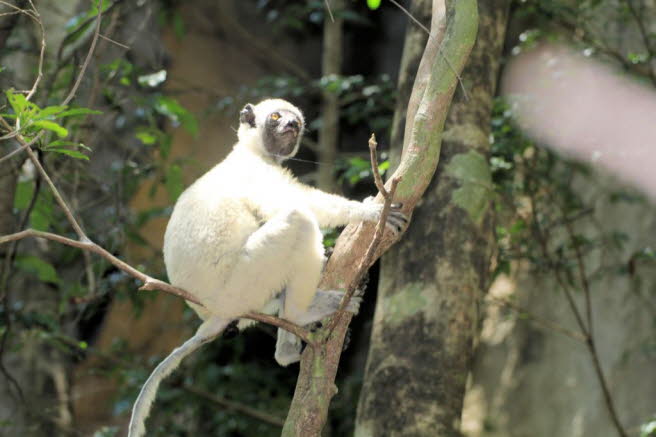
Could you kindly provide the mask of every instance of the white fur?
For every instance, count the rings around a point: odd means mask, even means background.
[[[164,241],[164,259],[171,283],[192,293],[204,306],[191,305],[205,322],[194,336],[170,355],[157,367],[144,386],[133,411],[129,437],[140,437],[145,430],[144,423],[161,380],[175,369],[184,357],[219,334],[229,322],[251,311],[279,312],[280,317],[302,324],[317,321],[335,311],[341,299],[342,293],[332,291],[316,293],[324,261],[324,252],[320,227],[334,227],[361,220],[377,221],[383,208],[380,204],[352,201],[303,185],[277,163],[280,159],[267,155],[262,142],[262,128],[269,113],[285,109],[295,113],[303,120],[301,112],[288,102],[273,98],[254,106],[256,128],[242,122],[238,132],[239,140],[225,160],[210,170],[186,190],[178,199],[166,230]],[[281,365],[299,360],[301,341],[286,333],[279,337],[276,358]],[[348,310],[358,311],[355,302]],[[275,296],[284,289],[283,296]]]
[[[322,236],[318,227],[334,227],[361,220],[377,221],[381,210],[381,204],[352,201],[303,185],[287,171],[267,156],[261,143],[260,129],[241,124],[239,131],[239,141],[226,159],[201,177],[180,196],[172,214],[164,239],[164,257],[169,278],[173,284],[190,292],[203,303],[204,308],[193,306],[203,319],[212,314],[233,320],[248,312],[261,310],[283,287],[287,287],[287,297],[283,316],[293,321],[307,309],[315,293],[323,263]],[[265,101],[255,106],[256,126],[262,125],[267,114],[278,109],[289,109],[301,114],[293,105],[278,99]]]
[[[214,317],[205,321],[198,329],[195,335],[174,351],[156,367],[142,388],[133,408],[128,434],[129,437],[142,437],[145,433],[145,420],[148,415],[158,389],[161,380],[170,374],[181,363],[182,359],[196,350],[201,346],[215,338],[227,325],[229,321]]]

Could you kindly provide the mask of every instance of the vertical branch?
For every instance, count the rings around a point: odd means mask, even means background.
[[[34,20],[39,27],[41,36],[41,46],[39,56],[37,75],[32,87],[26,96],[26,100],[30,100],[36,91],[41,80],[43,76],[43,65],[46,46],[45,36],[45,32],[43,24],[39,14],[36,8],[31,0],[29,0],[34,16]]]
[[[317,386],[307,388],[310,392],[312,402],[308,403],[307,397],[301,404],[293,404],[288,417],[283,428],[283,436],[298,436],[307,437],[320,435],[327,418],[327,414],[330,401],[337,391],[334,381],[347,329],[353,314],[344,310],[372,263],[382,239],[392,202],[400,177],[392,179],[389,190],[385,189],[378,173],[378,167],[375,138],[372,133],[369,143],[372,171],[378,176],[375,176],[376,184],[385,200],[373,237],[348,284],[339,309],[333,316],[329,324],[318,334],[320,341],[313,343],[311,347],[306,348],[301,365],[300,385],[302,379],[301,375],[308,372],[317,372],[328,376],[316,385],[317,381],[305,379],[306,383]],[[314,357],[308,360],[307,356]],[[295,396],[294,400],[299,399]]]
[[[430,182],[438,162],[443,126],[453,94],[458,83],[457,74],[464,66],[475,40],[478,21],[476,0],[434,0],[430,35],[416,82],[406,124],[406,133],[410,132],[399,168],[392,178],[403,178],[398,184],[398,201],[402,202],[404,212],[409,215]],[[313,348],[306,348],[301,361],[301,367],[293,400],[283,431],[283,436],[318,437],[326,421],[330,402],[336,391],[334,382],[345,335],[352,316],[348,313],[344,313],[332,331],[322,330],[316,335],[323,338],[322,343]],[[338,240],[334,252],[325,269],[320,288],[331,289],[344,289],[357,278],[360,266],[371,244],[374,229],[370,224],[348,225]],[[387,232],[382,238],[379,246],[372,251],[371,262],[375,261],[396,239]],[[448,16],[448,27],[444,27]]]
[[[361,283],[370,266],[374,261],[374,256],[378,249],[386,226],[386,222],[398,184],[401,180],[400,176],[392,179],[389,191],[384,187],[382,179],[378,170],[377,143],[373,133],[368,142],[370,153],[370,160],[375,183],[377,188],[384,199],[384,204],[380,219],[376,225],[375,231],[371,242],[357,268],[358,272],[346,288],[346,291],[336,315],[331,320],[327,327],[327,331],[332,332],[337,324],[341,322],[342,318],[345,314],[345,310],[359,284]]]
[[[629,437],[621,422],[615,406],[614,400],[610,391],[606,377],[603,371],[596,346],[593,327],[593,316],[591,304],[591,292],[582,252],[579,243],[576,239],[571,222],[564,217],[565,226],[570,240],[574,248],[577,261],[577,266],[579,277],[585,300],[587,326],[584,334],[586,338],[586,343],[599,384],[603,394],[606,406],[612,421],[618,433],[622,437]],[[561,288],[565,287],[565,283],[561,283]]]
[[[529,199],[533,216],[536,237],[541,248],[544,259],[553,270],[556,281],[564,293],[571,311],[575,318],[581,333],[584,337],[586,346],[592,362],[596,377],[603,394],[605,404],[614,427],[620,437],[628,437],[628,434],[621,422],[600,361],[592,328],[591,292],[588,281],[582,254],[574,235],[572,226],[567,217],[563,217],[568,236],[574,248],[577,259],[577,266],[579,274],[579,278],[584,295],[586,312],[586,317],[585,321],[574,299],[572,291],[563,277],[557,264],[553,259],[548,249],[548,242],[538,222],[537,204],[534,193],[530,192]]]

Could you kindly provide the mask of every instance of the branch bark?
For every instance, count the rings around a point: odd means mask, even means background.
[[[475,40],[478,20],[476,0],[434,0],[430,35],[421,63],[408,109],[405,144],[400,165],[393,178],[403,178],[398,187],[396,200],[404,203],[404,212],[409,215],[428,185],[435,171],[439,157],[443,126],[453,94],[458,83],[457,76],[464,66]],[[282,436],[318,437],[326,421],[330,401],[337,391],[334,382],[346,332],[352,316],[347,313],[338,315],[340,320],[331,332],[320,331],[318,335],[323,336],[319,345],[313,348],[307,348],[302,357],[300,372],[294,397]],[[358,266],[364,258],[374,229],[368,224],[348,226],[339,238],[332,256],[326,267],[320,288],[331,289],[342,288],[351,283],[358,273]],[[368,264],[373,263],[394,241],[394,236],[385,232],[379,247],[375,251]]]

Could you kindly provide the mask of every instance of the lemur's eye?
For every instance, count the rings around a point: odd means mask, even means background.
[[[274,122],[275,121],[279,120],[281,116],[280,115],[278,112],[275,112],[271,114],[271,118]]]

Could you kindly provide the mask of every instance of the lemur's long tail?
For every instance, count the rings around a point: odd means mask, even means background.
[[[226,319],[215,317],[211,317],[202,323],[194,335],[179,347],[175,349],[156,367],[143,386],[133,408],[129,429],[128,437],[142,437],[145,432],[145,423],[156,395],[160,382],[177,368],[183,359],[198,349],[203,345],[215,339],[227,326],[232,321]]]

